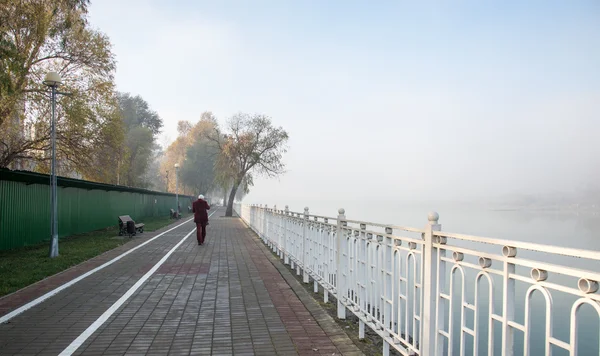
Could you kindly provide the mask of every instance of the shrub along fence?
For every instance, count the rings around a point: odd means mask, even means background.
[[[168,216],[171,210],[176,208],[176,194],[159,192],[143,189],[58,177],[58,227],[59,237],[92,231],[117,224],[119,215],[130,215],[134,220],[142,222],[144,218],[156,216]],[[31,172],[0,169],[0,251],[34,244],[50,239],[50,176]],[[186,211],[191,202],[192,196],[179,195],[181,210]]]

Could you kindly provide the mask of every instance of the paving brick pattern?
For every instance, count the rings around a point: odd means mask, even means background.
[[[318,303],[306,291],[290,273],[286,267],[278,260],[254,233],[240,223],[235,229],[240,229],[236,234],[242,236],[244,243],[259,271],[266,288],[285,326],[298,350],[301,355],[344,355],[351,356],[364,354],[355,346],[340,327]]]
[[[310,296],[283,264],[278,260],[254,233],[246,229],[238,233],[246,236],[243,240],[247,248],[261,272],[261,276],[280,315],[300,353],[310,355],[363,355],[362,351],[351,341],[340,327],[312,296]]]
[[[193,233],[117,312],[110,317],[75,353],[86,355],[270,355],[357,355],[361,353],[329,317],[306,292],[297,295],[288,283],[295,282],[297,288],[303,289],[240,220],[233,218],[218,218],[222,211],[214,215],[208,228],[207,244],[198,247]],[[0,326],[0,354],[57,355],[67,346],[119,298],[194,227],[189,223],[166,234],[122,259]],[[27,295],[24,290],[19,296]]]
[[[164,255],[170,249],[190,231],[190,224],[186,224],[164,235],[124,257],[120,260],[57,294],[53,297],[12,319],[7,323],[0,325],[0,354],[30,354],[42,351],[46,354],[57,354],[67,346],[130,288],[139,278],[138,271],[143,270],[149,264],[156,264]],[[28,289],[7,298],[11,299],[18,295],[26,297],[29,293]],[[60,285],[55,278],[53,286],[48,281],[46,285],[54,287]],[[31,294],[38,294],[35,289]],[[87,267],[79,267],[84,271]],[[14,306],[14,302],[6,303]]]
[[[33,300],[45,294],[58,286],[67,282],[109,261],[127,251],[134,248],[159,234],[177,225],[176,224],[160,229],[154,232],[146,232],[139,234],[125,244],[104,253],[98,256],[55,275],[51,276],[28,287],[18,291],[10,295],[0,298],[0,315],[4,315]]]

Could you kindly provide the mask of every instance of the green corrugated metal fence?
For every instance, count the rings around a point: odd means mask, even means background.
[[[91,231],[117,224],[118,215],[129,215],[136,221],[143,222],[144,218],[155,216],[168,216],[171,209],[175,209],[175,194],[156,192],[148,190],[96,183],[58,177],[58,228],[60,237]],[[28,172],[18,172],[0,169],[0,251],[38,243],[50,239],[50,176]],[[180,204],[183,212],[189,204],[190,197],[179,195]]]

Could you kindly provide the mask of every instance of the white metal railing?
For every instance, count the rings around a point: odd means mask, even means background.
[[[322,286],[326,303],[332,294],[337,300],[337,318],[345,318],[347,309],[359,318],[359,338],[364,338],[365,325],[369,327],[384,339],[383,354],[388,355],[391,347],[403,355],[550,355],[554,352],[571,355],[599,355],[600,295],[598,289],[600,252],[442,232],[438,213],[430,213],[425,228],[419,229],[360,221],[348,220],[342,208],[336,218],[310,215],[307,207],[300,213],[253,205],[237,205],[236,210],[240,216],[278,256],[303,276],[304,283],[313,280],[315,292]],[[583,268],[574,267],[574,260],[584,258]]]

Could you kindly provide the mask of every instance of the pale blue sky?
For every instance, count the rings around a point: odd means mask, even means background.
[[[197,121],[202,111],[211,110],[223,121],[237,111],[264,113],[290,132],[289,173],[274,181],[258,180],[248,200],[254,202],[303,205],[314,199],[340,201],[348,196],[411,201],[495,196],[508,193],[565,191],[596,185],[600,180],[600,68],[600,1],[192,1],[94,0],[91,7],[91,23],[110,36],[118,62],[117,89],[142,95],[165,121],[165,140],[175,138],[177,120]]]

